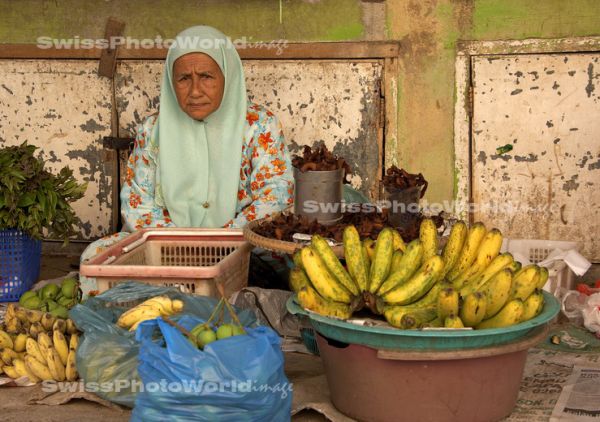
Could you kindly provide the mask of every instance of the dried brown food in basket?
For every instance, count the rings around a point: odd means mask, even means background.
[[[350,167],[344,158],[339,157],[328,150],[325,145],[316,146],[314,149],[307,145],[304,147],[302,155],[295,155],[292,160],[292,165],[303,173],[307,171],[330,171],[342,168],[344,169],[344,182],[347,183],[345,175],[353,174]]]
[[[268,221],[262,222],[252,230],[260,236],[289,242],[293,242],[293,234],[298,233],[311,235],[316,234],[342,242],[344,228],[349,225],[355,225],[362,239],[368,237],[375,239],[383,228],[391,226],[388,222],[386,209],[383,213],[369,212],[348,212],[344,213],[341,221],[334,225],[326,226],[319,224],[316,220],[310,221],[304,216],[299,216],[292,214],[281,214]],[[422,214],[413,214],[413,216],[405,226],[396,228],[406,242],[418,238],[420,223],[423,218]],[[434,215],[433,220],[439,228],[443,223],[443,217]]]
[[[383,179],[383,184],[386,189],[390,189],[401,190],[413,187],[422,186],[420,196],[422,198],[427,190],[428,184],[424,177],[421,173],[417,174],[411,174],[404,170],[393,165],[393,166],[387,169]]]

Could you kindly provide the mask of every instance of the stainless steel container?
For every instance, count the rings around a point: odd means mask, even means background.
[[[308,171],[303,173],[294,167],[295,188],[294,201],[294,213],[298,215],[302,215],[312,220],[316,219],[320,224],[329,225],[338,222],[342,217],[342,202],[343,178],[344,172],[343,168],[330,171]]]

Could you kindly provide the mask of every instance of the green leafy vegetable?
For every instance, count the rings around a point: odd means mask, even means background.
[[[0,149],[0,229],[20,229],[36,239],[42,239],[45,229],[49,237],[63,239],[66,244],[69,237],[76,233],[75,227],[80,221],[69,204],[83,197],[88,183],[78,184],[71,169],[64,167],[55,175],[44,168],[44,161],[33,156],[37,146],[29,145],[25,142],[19,146],[11,146]]]

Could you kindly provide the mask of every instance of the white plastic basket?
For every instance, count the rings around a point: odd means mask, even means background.
[[[541,240],[533,239],[505,239],[503,243],[502,252],[510,252],[518,261],[520,256],[535,264],[545,260],[552,251],[556,249],[560,249],[564,251],[572,249],[577,250],[578,245],[577,242],[567,241]],[[556,296],[562,295],[565,290],[573,290],[575,287],[575,275],[565,263],[560,261],[553,263],[549,270],[549,277],[544,289]]]
[[[99,292],[103,292],[124,281],[137,281],[153,285],[178,287],[182,292],[199,295],[221,297],[217,287],[220,284],[227,297],[247,285],[251,245],[244,240],[242,232],[238,230],[216,229],[187,229],[157,228],[137,231],[82,264],[80,268],[81,275],[96,278]]]

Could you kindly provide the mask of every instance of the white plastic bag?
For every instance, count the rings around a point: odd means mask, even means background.
[[[589,295],[574,290],[566,292],[562,300],[562,312],[569,320],[572,323],[583,326],[600,338],[600,291]]]
[[[596,334],[596,336],[600,337],[600,293],[594,293],[587,298],[586,305],[582,310],[583,323],[586,328],[590,331]]]

